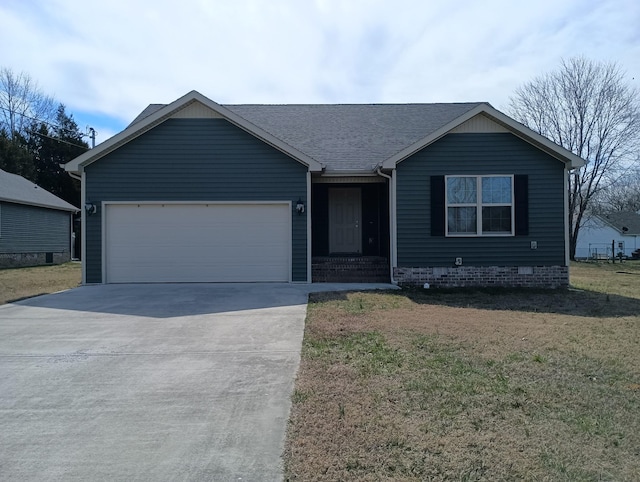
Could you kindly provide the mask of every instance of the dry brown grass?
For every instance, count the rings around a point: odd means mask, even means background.
[[[79,286],[81,279],[81,264],[76,262],[71,262],[60,265],[9,269],[0,269],[0,304],[6,303],[43,294],[51,293]]]
[[[418,291],[320,294],[313,296],[309,307],[302,361],[296,385],[285,453],[286,480],[640,480],[640,264],[627,263],[613,266],[574,265],[571,272],[576,291]]]

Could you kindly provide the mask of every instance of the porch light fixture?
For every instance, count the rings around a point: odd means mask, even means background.
[[[89,216],[90,215],[95,214],[97,211],[97,207],[95,204],[91,203],[86,203],[85,206],[85,210]]]
[[[296,210],[299,215],[303,214],[305,211],[305,206],[302,200],[299,198],[296,203]]]

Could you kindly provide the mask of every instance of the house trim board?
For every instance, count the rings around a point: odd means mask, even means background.
[[[569,173],[568,169],[564,169],[564,183],[565,187],[564,194],[564,206],[565,246],[565,265],[569,267],[570,261],[570,232],[571,227],[569,224]]]
[[[307,173],[307,196],[306,211],[305,215],[307,218],[307,283],[312,283],[312,220],[311,216],[312,208],[312,190],[311,173],[309,170]]]
[[[87,215],[86,208],[85,208],[87,200],[86,199],[86,173],[83,171],[81,174],[81,260],[81,283],[86,284],[87,277],[86,274],[86,237]]]
[[[391,170],[390,189],[389,197],[390,209],[390,214],[389,212],[390,220],[390,247],[391,271],[392,281],[394,280],[393,273],[398,264],[397,259],[397,215],[396,211],[397,205],[397,180],[396,169]]]

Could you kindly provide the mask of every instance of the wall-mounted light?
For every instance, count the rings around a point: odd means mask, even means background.
[[[305,206],[302,200],[299,198],[296,203],[296,210],[299,215],[303,214],[305,211]]]
[[[96,213],[97,211],[97,207],[95,204],[91,203],[86,203],[84,207],[87,214],[88,215],[92,215]]]

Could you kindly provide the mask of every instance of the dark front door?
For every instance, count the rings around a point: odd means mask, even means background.
[[[331,253],[356,253],[360,254],[362,251],[362,231],[361,208],[361,188],[330,188],[328,193],[329,209],[329,247]]]

